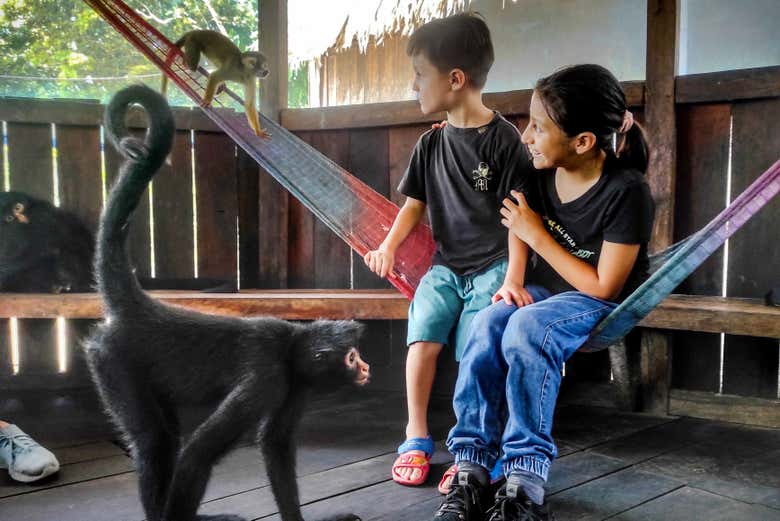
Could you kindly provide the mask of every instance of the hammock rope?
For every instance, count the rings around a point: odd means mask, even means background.
[[[212,107],[201,107],[205,114],[240,146],[267,172],[361,256],[379,246],[389,230],[399,210],[397,206],[315,149],[275,122],[261,115],[261,124],[273,137],[269,140],[257,137],[247,124],[243,115],[228,109],[216,98]],[[780,161],[777,161],[703,229],[684,240],[651,257],[651,276],[599,324],[582,350],[591,351],[603,349],[618,342],[749,219],[780,191]],[[186,67],[182,52],[121,0],[84,0],[99,14],[149,59],[195,103],[200,105],[209,73],[202,67],[193,72]],[[421,224],[416,227],[397,252],[394,270],[387,279],[410,300],[418,283],[429,267],[435,246],[430,228]],[[243,106],[241,98],[226,87],[227,95]]]

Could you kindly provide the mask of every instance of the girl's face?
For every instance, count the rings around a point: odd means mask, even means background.
[[[534,91],[530,105],[529,122],[521,137],[522,142],[526,145],[532,155],[534,167],[538,169],[546,169],[567,165],[576,151],[572,143],[573,139],[566,135],[550,118],[538,94]]]
[[[418,53],[412,58],[412,62],[415,74],[412,89],[417,93],[417,97],[423,114],[429,114],[447,110],[452,106],[454,98],[454,94],[447,74],[440,71],[431,63],[423,53]]]

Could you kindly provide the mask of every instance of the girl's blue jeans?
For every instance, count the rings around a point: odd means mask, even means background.
[[[616,304],[591,297],[575,291],[553,295],[543,287],[528,285],[527,289],[534,299],[534,304],[519,308],[501,301],[479,312],[473,320],[460,364],[453,402],[457,422],[450,432],[447,445],[457,461],[467,461],[492,469],[499,455],[503,453],[503,471],[506,476],[515,469],[530,472],[546,481],[550,465],[558,453],[551,435],[554,410],[560,384],[563,363],[587,340],[592,329],[615,308]]]

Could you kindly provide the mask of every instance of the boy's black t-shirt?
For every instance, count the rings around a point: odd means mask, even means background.
[[[451,125],[429,131],[422,135],[414,149],[408,168],[397,189],[403,194],[426,203],[428,215],[436,246],[433,263],[446,266],[458,275],[473,273],[506,256],[508,231],[501,223],[500,209],[504,198],[514,189],[526,193],[537,188],[533,179],[536,174],[526,148],[521,143],[518,129],[496,112],[494,118],[485,126],[473,128],[458,128]]]
[[[624,244],[641,244],[636,262],[616,302],[621,302],[647,278],[649,266],[647,244],[651,237],[654,215],[654,204],[649,187],[640,171],[609,166],[608,161],[599,180],[587,191],[576,199],[563,204],[560,200],[555,185],[555,170],[540,172],[540,209],[546,229],[567,251],[595,267],[598,265],[603,241]],[[543,285],[555,294],[576,289],[558,274],[542,257],[531,251],[527,267],[527,282]]]

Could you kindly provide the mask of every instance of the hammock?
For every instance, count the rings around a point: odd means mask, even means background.
[[[244,115],[225,108],[216,98],[212,106],[201,110],[264,169],[361,256],[379,246],[389,230],[399,210],[397,206],[278,124],[261,115],[261,124],[273,137],[269,140],[257,137],[247,124]],[[618,342],[742,225],[780,191],[780,160],[755,181],[707,226],[690,237],[651,257],[651,276],[598,326],[582,350],[591,351],[603,349]],[[84,0],[149,59],[198,105],[202,100],[208,73],[202,68],[193,72],[186,67],[182,52],[121,0]],[[421,223],[405,240],[397,254],[394,271],[387,279],[410,300],[418,283],[429,267],[435,246],[430,229]],[[243,106],[242,99],[226,88],[227,95]]]

